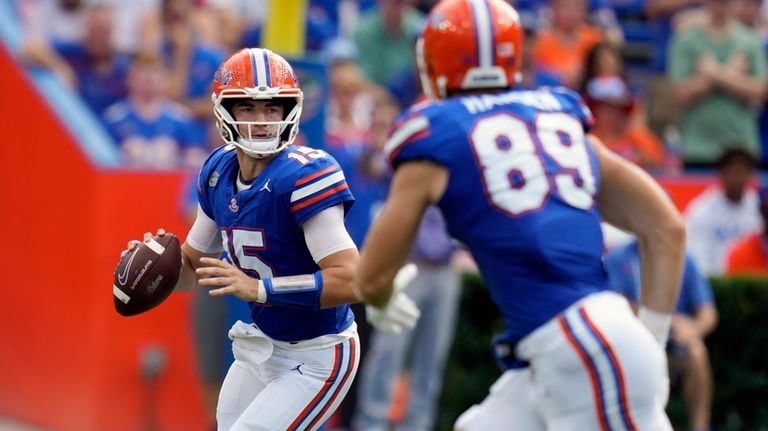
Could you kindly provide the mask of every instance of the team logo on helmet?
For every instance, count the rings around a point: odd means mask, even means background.
[[[215,74],[214,81],[224,86],[228,85],[232,77],[232,72],[227,69],[223,68],[219,68]]]

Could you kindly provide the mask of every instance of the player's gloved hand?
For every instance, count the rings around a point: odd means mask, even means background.
[[[366,317],[370,324],[378,329],[388,333],[396,334],[405,329],[410,329],[414,327],[420,316],[420,311],[413,301],[401,291],[411,283],[418,273],[417,265],[409,264],[400,269],[393,282],[394,288],[393,294],[388,304],[382,308],[378,308],[371,305],[366,305]]]

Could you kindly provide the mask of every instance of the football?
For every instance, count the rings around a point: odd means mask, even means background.
[[[155,307],[165,300],[172,292],[179,278],[182,266],[180,245],[176,235],[169,233],[162,236],[155,236],[152,240],[143,242],[136,246],[120,260],[114,273],[113,288],[114,305],[118,313],[124,316],[130,316],[145,312]]]

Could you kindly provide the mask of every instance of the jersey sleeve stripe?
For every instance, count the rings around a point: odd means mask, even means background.
[[[345,181],[344,183],[327,191],[295,205],[291,206],[291,211],[294,212],[298,211],[325,198],[348,188],[348,185]]]
[[[290,202],[295,202],[327,188],[339,182],[344,181],[344,173],[340,170],[314,183],[293,191]]]
[[[331,171],[339,168],[338,165],[333,165],[314,173],[304,177],[296,181],[294,185],[299,186],[307,183]]]
[[[412,137],[418,133],[428,130],[429,126],[429,122],[427,118],[423,116],[418,116],[403,123],[401,127],[396,130],[389,139],[386,144],[384,150],[388,158],[391,158],[391,154]]]

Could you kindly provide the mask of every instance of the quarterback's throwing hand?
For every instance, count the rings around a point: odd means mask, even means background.
[[[223,260],[204,257],[199,260],[203,266],[195,270],[199,278],[198,282],[200,285],[213,288],[208,292],[212,296],[232,295],[242,300],[251,302],[258,301],[259,297],[259,280],[250,277],[234,266]]]
[[[394,282],[394,292],[388,304],[382,308],[378,308],[371,305],[366,305],[366,316],[369,323],[378,329],[389,333],[396,334],[405,329],[410,329],[414,327],[420,316],[420,311],[413,301],[401,291],[416,277],[418,270],[414,264],[408,264],[401,269],[396,276]]]

